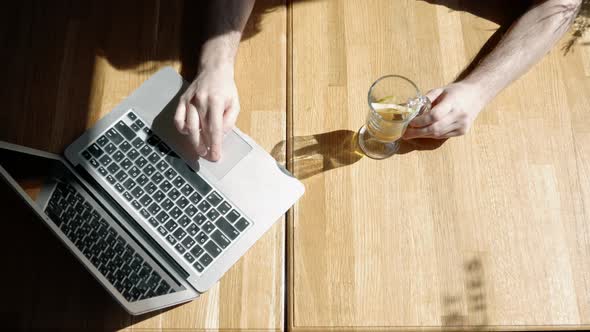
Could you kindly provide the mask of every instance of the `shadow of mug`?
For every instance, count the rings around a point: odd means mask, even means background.
[[[276,144],[272,149],[271,154],[279,163],[283,164],[286,162],[290,169],[298,179],[303,180],[318,174],[334,169],[354,164],[366,156],[358,145],[358,132],[347,130],[338,130],[329,132],[305,136],[293,136],[292,155],[291,159],[287,162],[285,152],[288,144],[284,140]],[[447,140],[427,139],[415,139],[407,141],[402,140],[397,154],[400,155],[409,153],[413,151],[422,151],[433,150],[441,146]]]

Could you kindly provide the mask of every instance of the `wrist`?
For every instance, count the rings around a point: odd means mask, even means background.
[[[475,95],[479,96],[480,100],[485,104],[489,103],[497,94],[499,90],[493,83],[486,80],[475,77],[468,76],[463,80],[459,83],[466,85]]]
[[[218,36],[207,41],[202,48],[199,63],[199,71],[210,69],[218,70],[219,69],[231,69],[232,74],[238,46],[240,40],[239,33],[234,33]],[[237,34],[239,36],[234,36],[233,34]]]

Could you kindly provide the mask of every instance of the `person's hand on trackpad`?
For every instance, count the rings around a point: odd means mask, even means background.
[[[201,157],[211,161],[218,161],[222,156],[222,142],[224,135],[232,129],[234,125],[240,110],[238,94],[233,75],[233,65],[230,63],[204,67],[181,97],[174,118],[175,124],[178,131],[187,136],[194,148]]]

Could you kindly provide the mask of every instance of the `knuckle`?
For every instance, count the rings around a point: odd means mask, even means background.
[[[435,112],[431,113],[430,117],[432,121],[433,122],[437,122],[441,120],[442,118],[442,117],[439,112]]]
[[[207,93],[204,91],[197,91],[194,95],[195,100],[200,103],[203,103],[207,101],[208,97]]]
[[[212,104],[217,104],[215,105],[222,103],[223,98],[220,96],[216,94],[213,94],[208,96],[208,102]]]

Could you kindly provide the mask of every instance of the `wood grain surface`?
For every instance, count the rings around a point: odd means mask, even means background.
[[[590,166],[590,84],[588,46],[578,45],[574,51],[564,55],[560,43],[541,63],[497,97],[479,116],[469,135],[442,142],[423,140],[404,144],[401,153],[381,162],[358,155],[354,134],[365,121],[367,90],[373,81],[384,74],[399,74],[411,78],[425,91],[451,83],[481,51],[493,45],[520,9],[510,1],[295,1],[291,12],[292,42],[291,90],[292,134],[291,164],[295,173],[306,184],[306,195],[295,205],[288,223],[289,245],[289,328],[296,331],[355,330],[491,329],[495,330],[584,328],[590,324]]]
[[[1,98],[4,104],[0,116],[0,139],[11,142],[58,153],[141,84],[161,67],[171,65],[180,71],[188,81],[193,79],[197,60],[197,52],[206,24],[207,15],[202,10],[202,2],[186,1],[90,1],[84,2],[58,1],[52,2],[24,1],[11,4],[2,11],[0,25],[3,70]],[[7,234],[19,234],[26,241],[8,240],[2,244],[3,253],[12,253],[5,262],[13,267],[10,274],[3,273],[4,297],[0,318],[3,328],[11,327],[66,330],[140,330],[161,331],[169,329],[202,330],[282,330],[284,326],[284,233],[285,225],[282,217],[254,246],[210,291],[195,301],[172,308],[136,317],[128,315],[21,203],[2,185],[2,207],[14,206],[3,219]],[[236,78],[241,100],[241,114],[237,125],[269,151],[285,137],[286,109],[286,8],[281,1],[258,1],[240,49],[236,66]]]

